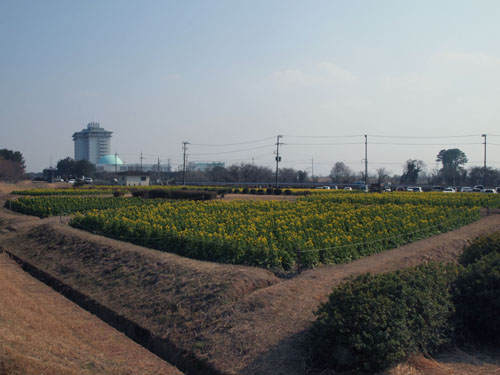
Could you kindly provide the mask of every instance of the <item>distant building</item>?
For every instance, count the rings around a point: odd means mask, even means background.
[[[97,161],[96,168],[96,172],[120,172],[128,170],[124,165],[121,159],[117,155],[109,154],[104,156],[103,156]]]
[[[118,184],[125,186],[150,186],[150,174],[146,172],[143,173],[139,172],[127,171],[129,172],[123,172],[119,173]]]
[[[106,155],[110,154],[110,140],[112,132],[106,130],[100,127],[100,123],[92,122],[87,125],[87,128],[73,134],[74,148],[74,160],[86,160],[96,165],[100,158]]]

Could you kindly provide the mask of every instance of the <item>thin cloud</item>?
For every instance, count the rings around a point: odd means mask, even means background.
[[[359,81],[359,76],[349,71],[330,62],[320,62],[313,67],[307,70],[293,69],[288,69],[272,73],[272,77],[275,81],[289,85],[294,85],[315,87],[336,86],[342,84],[347,84]]]

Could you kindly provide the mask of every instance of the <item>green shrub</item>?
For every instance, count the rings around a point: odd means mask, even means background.
[[[263,189],[258,189],[256,193],[258,195],[265,195],[265,190]]]
[[[465,248],[463,253],[460,258],[459,263],[465,266],[473,263],[482,257],[488,254],[493,253],[500,253],[500,232],[498,232],[487,236],[481,237],[476,238],[470,245]]]
[[[249,193],[250,191],[250,194],[256,194],[257,190],[255,188],[251,188],[253,189],[250,189]]]
[[[321,306],[317,314],[317,319],[311,330],[310,339],[312,365],[318,368],[330,368],[336,370],[353,370],[374,372],[386,369],[403,359],[417,352],[431,353],[441,346],[450,342],[454,329],[454,308],[450,291],[458,271],[456,266],[433,263],[406,270],[374,276],[367,274],[334,289],[327,302]]]
[[[243,194],[248,194],[249,193],[249,189],[246,187],[244,187],[241,192]]]
[[[272,195],[273,193],[273,188],[269,187],[266,189],[266,194],[268,195]]]
[[[122,197],[124,194],[124,192],[122,191],[113,191],[113,196],[116,197]]]
[[[459,329],[463,334],[462,339],[469,339],[487,342],[500,345],[500,252],[496,251],[483,256],[467,266],[457,279],[454,299],[460,324]],[[485,243],[481,239],[480,243]]]
[[[148,190],[133,190],[131,194],[135,197],[147,198],[152,199],[166,199],[189,200],[211,200],[216,198],[217,192],[213,191],[197,190],[178,190],[156,189],[150,189]]]
[[[293,192],[294,195],[301,196],[306,196],[311,195],[311,191],[307,190],[302,190],[304,191],[299,191]]]
[[[143,198],[147,198],[149,196],[148,194],[148,190],[146,190],[134,189],[136,190],[132,190],[131,193],[133,197]]]
[[[281,188],[277,188],[273,190],[273,194],[275,195],[279,195],[283,194],[283,192]]]
[[[285,195],[292,195],[292,191],[289,189],[287,189],[284,191]]]

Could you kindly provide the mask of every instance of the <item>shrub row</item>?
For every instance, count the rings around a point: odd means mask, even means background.
[[[376,275],[364,275],[334,289],[328,300],[316,313],[317,317],[309,336],[312,365],[319,369],[333,369],[337,371],[354,370],[372,373],[386,369],[417,352],[432,354],[447,344],[458,344],[471,340],[500,344],[500,237],[500,233],[475,240],[464,252],[458,265],[445,265],[434,263],[391,273]]]
[[[417,351],[431,353],[441,345],[449,342],[453,331],[452,316],[455,310],[452,301],[450,290],[456,275],[456,267],[431,264],[411,269],[380,275],[363,275],[335,289],[316,314],[318,318],[314,324],[311,333],[312,359],[316,367],[322,367],[340,370],[381,371]]]
[[[215,199],[217,197],[217,193],[215,191],[197,190],[176,190],[154,189],[148,190],[133,190],[132,193],[133,197],[147,198],[152,199],[156,199],[160,198],[164,199],[187,200],[193,200],[202,201]]]
[[[459,261],[465,268],[460,274],[456,282],[456,290],[454,294],[454,300],[457,310],[457,316],[461,334],[460,339],[486,342],[500,345],[500,232],[492,235],[476,239],[472,244],[465,249]]]

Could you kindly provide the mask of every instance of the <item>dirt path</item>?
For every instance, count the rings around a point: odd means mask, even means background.
[[[46,375],[69,374],[159,374],[173,375],[182,373],[89,313],[74,304],[44,284],[27,274],[12,260],[5,254],[0,254],[0,374]]]

